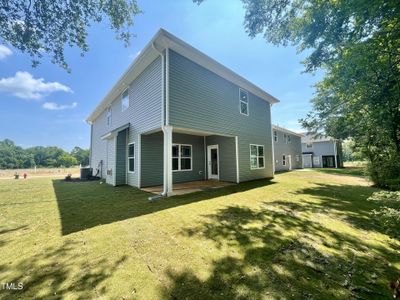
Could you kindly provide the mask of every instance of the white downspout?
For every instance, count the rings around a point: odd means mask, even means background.
[[[166,48],[166,72],[165,77],[166,75],[165,82],[165,121],[165,125],[169,125],[169,48]]]
[[[161,126],[163,133],[163,189],[162,196],[168,196],[168,194],[172,193],[172,128],[169,124],[169,50],[167,47],[165,57],[162,52],[157,49],[153,42],[152,46],[154,50],[160,54],[162,61],[162,105],[161,122]]]
[[[272,122],[272,104],[270,104],[270,115],[271,131],[271,136],[272,148],[271,146],[272,152],[272,161],[273,175],[274,177],[275,171],[275,164],[274,147],[274,136]]]
[[[236,182],[239,183],[240,183],[240,179],[239,164],[239,155],[238,140],[238,136],[235,136],[235,143],[236,159]]]

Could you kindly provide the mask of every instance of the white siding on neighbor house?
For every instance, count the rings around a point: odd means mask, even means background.
[[[313,152],[313,155],[316,156],[329,155],[333,155],[335,154],[334,149],[334,145],[333,141],[325,141],[323,142],[316,142],[312,143],[312,148],[307,148],[305,143],[302,143],[302,152]]]
[[[273,137],[274,149],[275,171],[282,171],[289,170],[289,161],[287,156],[289,155],[291,156],[292,169],[297,169],[302,168],[302,152],[301,137],[285,132],[281,131],[275,127],[272,131],[276,131],[278,135],[278,140],[276,143]],[[284,135],[290,135],[290,143],[286,143],[285,138],[284,140]],[[286,155],[286,165],[283,165],[283,155]]]
[[[91,167],[96,169],[100,160],[104,161],[106,166],[111,164],[110,158],[106,157],[111,155],[115,161],[115,143],[114,139],[108,140],[101,140],[101,136],[130,122],[128,133],[128,143],[134,142],[138,145],[138,138],[141,133],[153,130],[161,127],[161,103],[162,99],[161,82],[161,58],[159,57],[150,64],[129,86],[129,106],[126,110],[122,111],[121,95],[111,103],[112,115],[112,119],[111,126],[107,126],[106,113],[107,109],[93,122]],[[138,159],[135,159],[135,172],[127,174],[127,181],[129,185],[138,186]],[[106,178],[109,183],[116,181],[110,176],[106,176],[106,167],[103,167],[102,178]],[[139,157],[138,152],[139,146],[135,147],[135,157]],[[115,177],[115,170],[112,170],[112,177]]]

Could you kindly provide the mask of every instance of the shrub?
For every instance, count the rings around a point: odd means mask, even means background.
[[[383,155],[374,159],[374,161],[369,162],[367,169],[369,176],[376,186],[387,189],[394,190],[400,190],[400,159],[399,155],[393,155]]]
[[[400,237],[400,191],[398,192],[380,191],[382,192],[377,192],[367,199],[370,201],[374,201],[382,205],[377,209],[372,210],[371,214],[385,230],[389,234],[397,238]]]

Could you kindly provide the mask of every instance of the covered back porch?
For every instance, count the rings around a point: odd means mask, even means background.
[[[206,132],[182,128],[177,128],[170,126],[164,126],[162,131],[151,132],[141,135],[141,146],[140,187],[146,191],[167,196],[226,186],[239,181],[237,137],[218,134],[211,132]]]

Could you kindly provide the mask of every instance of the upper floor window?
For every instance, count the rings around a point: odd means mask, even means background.
[[[291,143],[291,136],[289,135],[287,135],[287,143]]]
[[[129,93],[128,89],[122,94],[121,101],[121,108],[122,112],[126,110],[128,107],[129,109]]]
[[[106,120],[107,118],[107,126],[111,126],[112,116],[112,111],[110,106],[107,111]]]
[[[259,145],[251,144],[250,147],[250,168],[253,169],[260,169],[264,168],[264,162],[265,158],[264,153],[264,147],[263,145]]]
[[[177,144],[173,144],[172,149],[172,167],[173,171],[188,171],[192,170],[192,145]]]
[[[286,134],[284,134],[283,138],[284,136],[284,141],[287,145],[288,141],[288,137],[287,139],[288,135]]]
[[[239,96],[240,112],[241,114],[246,115],[248,116],[249,112],[248,111],[248,92],[242,89],[239,89]]]
[[[274,141],[277,142],[278,142],[278,132],[276,131],[274,131]]]
[[[306,146],[306,148],[312,148],[313,146],[313,144],[311,143],[307,143]]]

